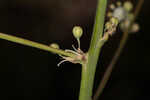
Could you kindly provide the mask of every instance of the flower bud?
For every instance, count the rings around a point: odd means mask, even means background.
[[[117,26],[118,24],[119,23],[117,18],[113,17],[110,19],[110,21],[113,25]]]
[[[57,49],[59,49],[59,45],[55,43],[52,43],[51,45],[50,43],[50,47]]]
[[[72,28],[74,29],[72,30],[74,37],[78,39],[82,36],[83,32],[82,28],[80,26],[76,26]]]
[[[131,2],[130,1],[126,1],[123,6],[125,10],[129,12],[130,11],[133,9],[133,6]]]
[[[116,4],[118,5],[116,6],[121,6],[123,4],[119,1],[118,0]]]
[[[116,7],[118,8],[114,9],[112,16],[116,18],[120,21],[124,20],[126,16],[126,10],[122,7]]]

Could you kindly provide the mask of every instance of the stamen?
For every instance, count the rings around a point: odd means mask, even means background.
[[[78,55],[80,54],[72,50],[67,49],[64,51],[68,52]]]
[[[79,51],[76,49],[74,45],[72,45],[72,48],[77,52]]]
[[[60,61],[57,65],[58,67],[63,63],[69,60],[64,60]]]

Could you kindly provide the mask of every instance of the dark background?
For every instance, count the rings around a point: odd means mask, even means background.
[[[80,65],[75,65],[67,62],[62,64],[59,68],[57,65],[61,60],[60,57],[45,51],[34,48],[21,45],[4,40],[0,40],[0,100],[13,100],[11,99],[25,100],[77,100],[79,91],[80,83],[81,68]],[[96,5],[96,0],[0,0],[0,32],[6,33],[38,42],[42,43],[47,44],[54,42],[58,43],[62,49],[71,49],[72,44],[78,45],[72,35],[72,27],[75,25],[82,25],[84,32],[83,36],[81,39],[81,47],[83,51],[87,51],[89,46],[94,20]],[[149,29],[150,24],[149,17],[149,13],[150,0],[145,0],[144,6],[137,20],[140,24],[141,30],[135,34],[131,34],[127,43],[116,66],[108,83],[100,99],[103,100],[133,100],[150,99],[149,91],[150,89],[150,51],[149,36],[150,38]],[[99,61],[97,69],[95,82],[94,89],[95,90],[100,80],[116,49],[120,39],[122,33],[118,30],[114,36],[110,40],[103,48]],[[109,4],[114,1],[116,0],[109,0]],[[133,0],[135,4],[139,0]]]

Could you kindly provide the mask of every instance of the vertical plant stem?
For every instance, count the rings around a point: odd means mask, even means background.
[[[97,100],[98,98],[102,93],[105,86],[107,82],[108,81],[113,69],[114,69],[114,66],[119,58],[120,55],[127,41],[130,28],[131,28],[130,26],[129,29],[128,29],[124,32],[118,48],[115,53],[114,58],[113,56],[112,60],[108,66],[106,72],[105,72],[103,77],[101,81],[95,94],[93,98],[93,100]],[[139,13],[142,6],[144,2],[144,0],[139,0],[138,5],[137,3],[136,9],[134,13],[134,19],[131,24],[132,26],[132,24],[136,18]]]
[[[107,0],[98,0],[98,2],[96,14],[94,27],[92,37],[90,46],[89,50],[87,54],[87,62],[83,64],[82,65],[82,69],[81,84],[79,98],[79,100],[91,100],[92,98],[93,81],[94,81],[95,72],[98,59],[101,47],[102,47],[102,44],[97,44],[99,43],[99,39],[101,39],[103,31],[104,20],[106,8],[107,2]]]

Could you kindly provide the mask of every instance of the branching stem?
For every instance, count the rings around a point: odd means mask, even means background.
[[[108,81],[113,69],[114,69],[114,66],[119,58],[122,51],[127,41],[128,37],[129,31],[131,27],[128,27],[130,28],[124,31],[126,32],[124,32],[118,48],[115,53],[114,58],[113,56],[112,60],[108,66],[105,73],[104,74],[104,75],[101,81],[95,94],[93,98],[93,100],[97,100],[98,98],[102,93],[105,86],[107,82]],[[136,18],[139,13],[142,6],[144,2],[144,0],[139,0],[139,1],[136,7],[134,14],[134,18],[132,22],[131,21],[131,26],[132,24]]]

